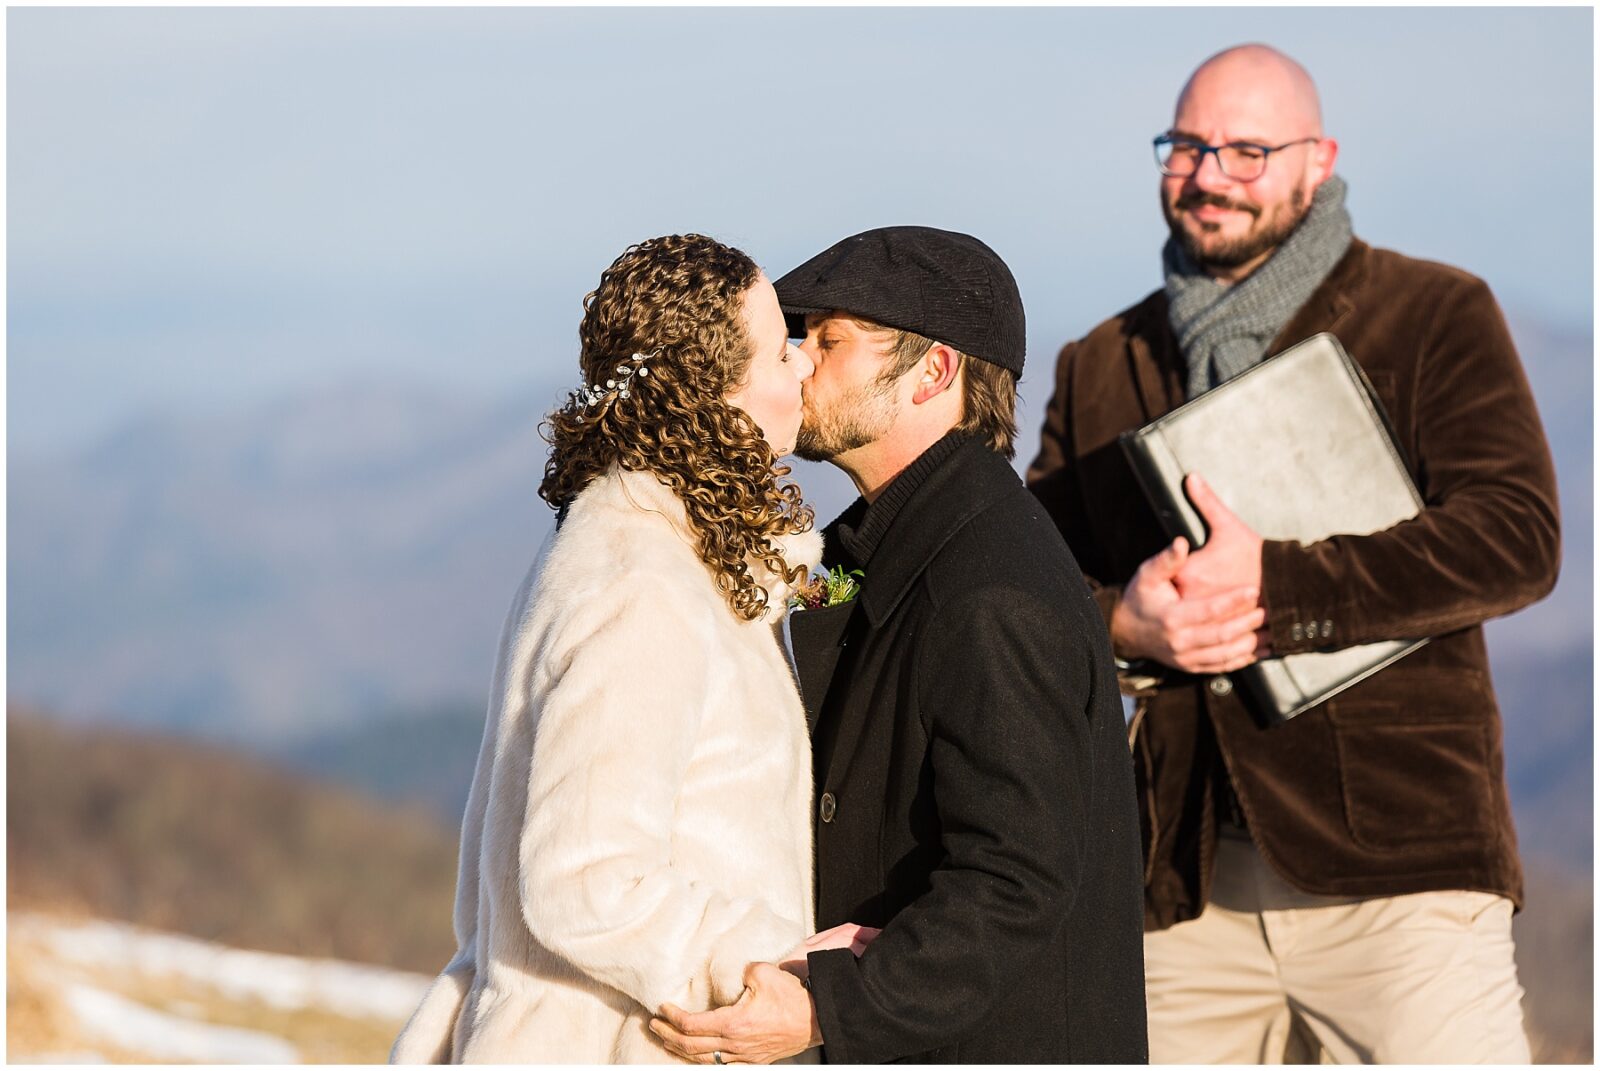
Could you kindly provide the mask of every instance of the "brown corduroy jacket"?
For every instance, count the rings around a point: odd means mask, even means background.
[[[1434,642],[1284,725],[1262,729],[1227,684],[1170,670],[1147,703],[1134,743],[1145,851],[1146,928],[1158,930],[1199,915],[1208,898],[1223,785],[1230,777],[1259,851],[1284,878],[1303,891],[1331,895],[1394,895],[1441,888],[1501,893],[1521,905],[1522,881],[1503,769],[1502,733],[1480,622],[1525,606],[1551,591],[1559,564],[1559,524],[1553,464],[1528,384],[1498,306],[1483,281],[1458,270],[1371,247],[1358,240],[1268,348],[1270,356],[1317,332],[1333,332],[1367,375],[1387,410],[1408,468],[1427,506],[1418,517],[1373,535],[1264,543],[1262,591],[1275,654],[1429,635]],[[1168,542],[1117,446],[1118,435],[1162,415],[1184,402],[1185,362],[1168,324],[1166,294],[1159,290],[1062,349],[1039,452],[1026,477],[1089,576],[1106,621],[1136,568]],[[1332,638],[1304,638],[1304,622],[1333,622]]]

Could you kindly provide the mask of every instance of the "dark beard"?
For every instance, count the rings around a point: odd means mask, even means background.
[[[1171,234],[1179,243],[1192,261],[1202,268],[1234,268],[1246,264],[1275,249],[1285,241],[1305,217],[1308,203],[1303,190],[1295,189],[1287,212],[1262,221],[1259,207],[1234,202],[1220,195],[1201,193],[1180,197],[1176,209],[1206,205],[1243,210],[1255,214],[1258,224],[1248,233],[1235,240],[1207,248],[1182,225],[1163,199],[1162,208]],[[1201,224],[1202,235],[1216,229],[1216,224]]]

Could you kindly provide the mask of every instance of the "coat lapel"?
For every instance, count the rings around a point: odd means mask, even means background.
[[[996,498],[1022,490],[1021,479],[1006,460],[976,439],[970,438],[926,478],[900,510],[881,539],[878,550],[867,565],[860,600],[872,629],[881,629],[936,555],[973,517],[989,507]]]
[[[1127,358],[1143,412],[1144,422],[1148,422],[1164,415],[1183,403],[1185,371],[1181,354],[1169,330],[1134,330],[1127,337]],[[1148,317],[1159,314],[1164,324],[1166,304],[1164,297],[1158,302],[1146,303],[1155,306],[1144,311]],[[1158,353],[1151,345],[1150,338],[1164,343]]]
[[[798,683],[806,712],[808,728],[815,729],[818,715],[831,683],[846,637],[847,628],[859,603],[855,600],[848,603],[812,610],[796,610],[789,617],[790,634]]]
[[[1006,460],[975,439],[962,445],[931,473],[900,509],[866,567],[861,594],[853,605],[861,607],[839,626],[831,646],[830,683],[835,669],[839,669],[839,695],[830,697],[826,690],[815,693],[819,709],[826,704],[830,716],[818,720],[813,735],[814,767],[819,787],[848,780],[852,762],[859,752],[870,720],[892,717],[894,681],[865,677],[878,671],[864,662],[866,647],[880,652],[888,634],[896,630],[895,612],[938,552],[975,516],[1005,494],[1023,493],[1021,480]],[[843,646],[855,645],[847,661],[839,667]],[[798,669],[800,640],[795,640]]]
[[[1266,352],[1269,358],[1321,331],[1336,334],[1355,307],[1350,293],[1362,283],[1366,272],[1366,255],[1370,247],[1356,238],[1348,250],[1323,282],[1292,317],[1269,346]]]
[[[818,722],[814,728],[812,744],[814,778],[818,793],[827,785],[837,786],[846,781],[864,729],[871,718],[885,716],[881,710],[874,714],[873,701],[878,689],[878,681],[850,680],[851,673],[847,666],[846,676],[842,683],[847,698],[833,707],[833,715]],[[851,621],[867,622],[867,616],[863,613],[851,615]],[[841,635],[840,648],[851,638],[847,632]]]

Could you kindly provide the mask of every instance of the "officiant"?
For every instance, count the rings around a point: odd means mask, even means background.
[[[1061,350],[1038,453],[1026,477],[1089,576],[1127,682],[1141,685],[1132,734],[1145,848],[1146,975],[1151,1062],[1529,1062],[1510,928],[1524,891],[1503,768],[1501,720],[1490,681],[1482,621],[1527,606],[1552,590],[1560,556],[1553,460],[1502,314],[1485,282],[1460,270],[1371,246],[1353,236],[1336,141],[1323,130],[1317,89],[1304,68],[1273,48],[1248,44],[1208,58],[1182,88],[1171,127],[1153,140],[1169,237],[1161,256],[1165,285]],[[1263,539],[1195,476],[1184,487],[1209,530],[1203,547],[1167,538],[1118,449],[1118,438],[1321,331],[1334,334],[1368,377],[1391,422],[1404,463],[1425,504],[1419,515],[1379,532],[1303,542]],[[1310,711],[1270,728],[1254,716],[1228,674],[1259,659],[1428,636],[1431,642]]]

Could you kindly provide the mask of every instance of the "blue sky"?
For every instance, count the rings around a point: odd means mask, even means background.
[[[148,410],[224,412],[261,398],[356,378],[391,378],[485,394],[572,381],[580,298],[625,244],[658,233],[698,229],[743,247],[777,274],[845,234],[884,224],[919,223],[970,231],[1011,262],[1028,307],[1030,355],[1025,411],[1038,411],[1055,348],[1156,286],[1162,231],[1148,141],[1167,124],[1181,81],[1211,51],[1249,39],[1275,44],[1304,62],[1319,82],[1358,234],[1378,244],[1447,261],[1486,277],[1512,313],[1586,333],[1591,323],[1593,220],[1593,13],[1587,9],[474,9],[11,9],[8,13],[8,367],[10,448],[27,453],[77,443]]]

